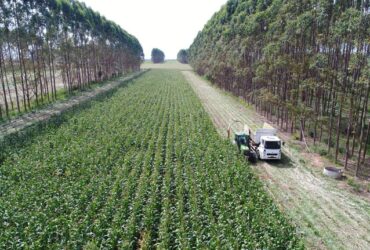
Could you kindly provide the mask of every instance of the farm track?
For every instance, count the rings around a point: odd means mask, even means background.
[[[67,100],[54,103],[45,108],[28,113],[0,124],[0,140],[4,137],[23,130],[40,122],[46,121],[53,116],[59,115],[65,111],[73,108],[78,106],[83,103],[104,93],[116,88],[123,83],[133,79],[144,72],[139,72],[132,75],[125,77],[120,78],[115,80],[106,82],[103,86],[97,88],[90,91],[82,92],[82,93],[70,98]]]
[[[267,189],[281,207],[288,214],[299,228],[305,239],[308,247],[314,249],[370,249],[370,204],[366,199],[342,189],[338,189],[336,181],[325,179],[310,164],[316,164],[301,152],[295,150],[287,145],[282,152],[288,157],[280,163],[272,163],[261,162],[254,168],[264,183]],[[200,99],[220,134],[225,137],[229,122],[233,119],[241,120],[253,129],[262,126],[264,119],[252,110],[246,107],[235,98],[227,95],[223,92],[211,86],[205,81],[190,71],[183,71],[184,75]],[[288,141],[286,135],[280,134],[283,139]],[[302,164],[299,159],[306,159]],[[307,163],[311,166],[303,166]]]

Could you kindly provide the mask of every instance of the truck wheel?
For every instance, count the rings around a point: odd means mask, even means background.
[[[257,157],[260,161],[261,159],[260,154],[258,150],[255,152],[257,152],[256,155],[257,153]]]

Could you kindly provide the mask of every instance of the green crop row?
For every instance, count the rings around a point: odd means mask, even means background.
[[[43,132],[32,137],[32,142],[22,147],[16,147],[6,153],[0,168],[0,248],[57,248],[78,249],[95,246],[108,249],[120,248],[125,249],[150,248],[169,249],[173,248],[192,249],[208,248],[215,249],[294,249],[303,247],[295,229],[278,209],[263,189],[262,185],[252,173],[245,160],[239,157],[229,142],[220,138],[200,102],[179,72],[158,70],[147,73],[125,88],[121,88],[110,98],[93,102],[91,106],[74,114],[66,114],[66,121],[59,126],[51,125],[45,128]]]

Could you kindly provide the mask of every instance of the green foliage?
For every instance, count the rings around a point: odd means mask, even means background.
[[[318,153],[322,156],[328,155],[327,154],[327,149],[323,148],[319,148]]]
[[[83,250],[99,250],[99,246],[98,248],[95,242],[91,242],[91,241],[87,243],[83,248]]]
[[[181,63],[186,64],[188,63],[188,51],[183,49],[182,49],[178,52],[177,56],[177,60]]]
[[[174,248],[189,249],[299,249],[303,248],[294,228],[274,204],[243,158],[237,155],[233,146],[227,141],[220,138],[206,112],[191,88],[178,71],[150,71],[126,87],[118,90],[112,97],[92,102],[89,107],[74,114],[64,114],[63,123],[50,124],[42,131],[37,131],[22,145],[15,145],[4,153],[0,170],[0,248],[61,249],[149,249],[153,248],[168,249]]]
[[[296,133],[293,133],[292,138],[293,136],[294,140],[299,140],[300,138],[300,134],[298,132],[294,132]]]
[[[338,149],[341,154],[344,154],[346,150],[345,149],[344,147],[339,147],[339,149]]]
[[[347,182],[349,186],[350,185],[353,189],[353,190],[357,192],[361,192],[361,185],[357,182],[356,182],[354,178],[348,178]]]
[[[164,52],[157,48],[153,48],[151,54],[151,59],[153,63],[163,63],[165,59],[165,55]]]

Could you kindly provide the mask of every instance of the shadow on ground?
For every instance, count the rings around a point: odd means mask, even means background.
[[[272,166],[279,168],[293,168],[297,167],[292,163],[294,163],[286,154],[282,152],[282,156],[281,160],[265,160],[265,162]]]

